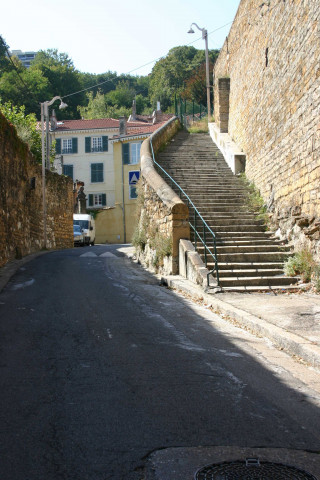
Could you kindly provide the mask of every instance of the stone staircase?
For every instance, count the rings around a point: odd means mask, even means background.
[[[206,222],[215,234],[220,278],[220,284],[223,290],[254,291],[294,288],[295,278],[285,276],[283,272],[283,262],[291,255],[289,247],[272,237],[272,232],[266,232],[264,227],[246,207],[246,193],[245,188],[241,182],[232,172],[225,161],[221,153],[208,134],[190,134],[181,130],[171,141],[164,151],[158,154],[156,160],[180,186],[189,197]],[[197,250],[204,261],[204,247],[198,242]],[[214,264],[208,256],[207,268],[212,271]],[[190,220],[194,219],[194,211],[190,206]],[[166,175],[159,170],[159,172],[168,183]],[[201,230],[200,222],[197,222],[197,229]],[[178,189],[173,184],[173,188],[178,194]]]

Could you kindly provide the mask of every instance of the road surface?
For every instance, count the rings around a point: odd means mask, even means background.
[[[159,285],[159,280],[123,255],[123,246],[96,245],[45,254],[25,264],[12,278],[0,295],[1,382],[0,480],[141,480],[147,478],[146,464],[150,454],[163,449],[217,446],[281,448],[315,452],[320,451],[319,375],[274,349],[271,345],[224,321],[208,309]]]

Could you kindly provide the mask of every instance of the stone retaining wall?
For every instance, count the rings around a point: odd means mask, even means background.
[[[320,62],[320,2],[313,0],[241,0],[235,20],[214,68],[215,110],[215,121],[222,131],[227,131],[232,139],[246,155],[246,175],[257,186],[270,209],[280,237],[286,238],[299,248],[303,245],[310,246],[320,259]],[[229,82],[230,86],[229,98],[226,91]],[[225,111],[229,102],[229,112]]]
[[[189,239],[190,233],[188,218],[189,214],[187,205],[182,201],[155,170],[152,157],[151,142],[155,153],[167,143],[181,127],[179,121],[175,118],[170,120],[143,142],[141,150],[141,180],[138,188],[140,209],[138,213],[138,227],[134,236],[138,245],[137,253],[140,261],[152,270],[165,274],[177,274],[179,269],[179,242],[181,238]]]
[[[43,233],[42,180],[42,168],[35,161],[27,146],[17,136],[15,128],[10,125],[0,112],[0,267],[4,265],[9,261],[35,252],[44,248]],[[51,172],[46,172],[47,223],[47,248],[69,248],[73,246],[73,192],[73,184],[71,179]]]

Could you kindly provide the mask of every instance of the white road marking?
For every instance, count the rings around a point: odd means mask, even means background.
[[[35,280],[33,279],[30,280],[22,283],[16,284],[15,284],[12,286],[12,290],[16,290],[24,288],[30,286],[34,283],[35,283]]]
[[[85,253],[79,256],[82,257],[97,257],[97,255],[93,252],[87,252]]]
[[[99,257],[109,257],[118,258],[117,256],[110,252],[105,252],[101,254],[100,253]]]

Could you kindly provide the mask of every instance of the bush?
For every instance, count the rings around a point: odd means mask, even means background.
[[[304,249],[299,252],[295,253],[294,256],[290,257],[287,261],[284,266],[284,271],[286,275],[291,276],[300,275],[303,282],[308,282],[313,281],[315,285],[316,290],[320,292],[320,266],[314,259],[311,251],[307,249]]]

